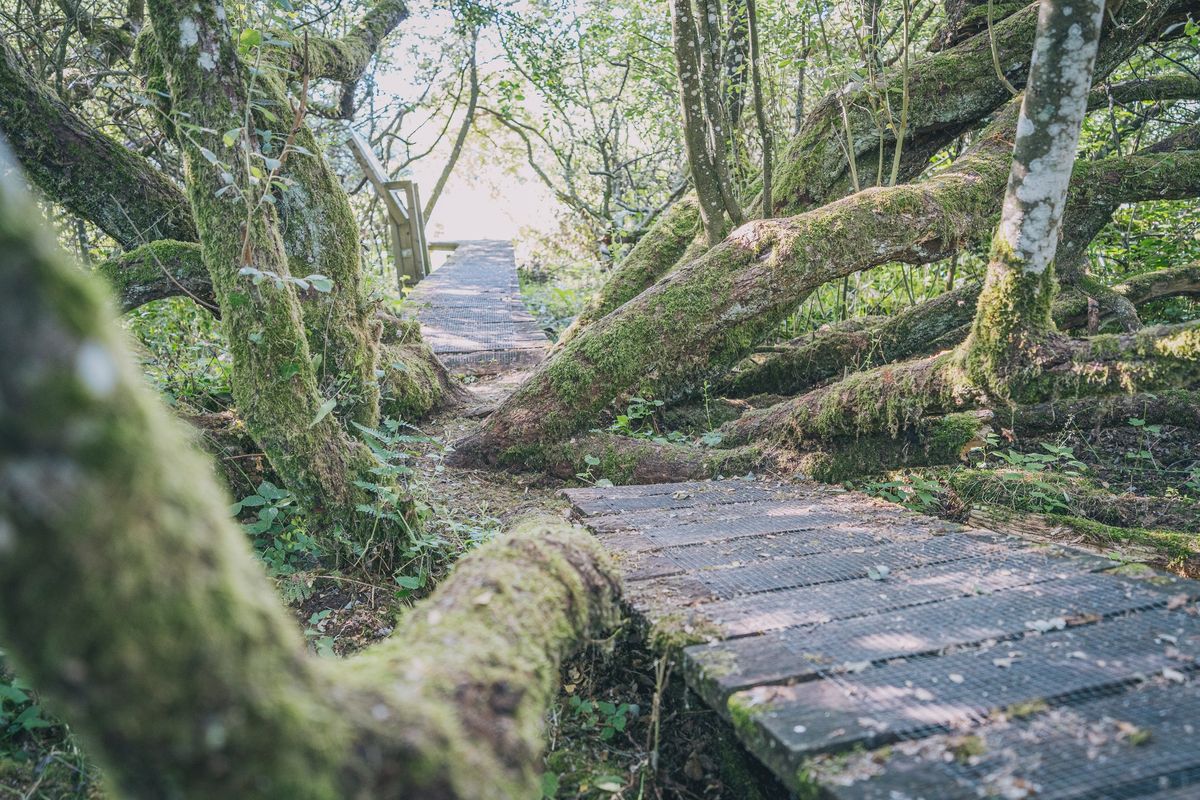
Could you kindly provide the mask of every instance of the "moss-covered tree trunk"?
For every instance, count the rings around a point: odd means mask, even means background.
[[[1029,389],[1027,378],[1036,349],[1054,330],[1050,311],[1055,292],[1053,263],[1097,54],[1104,4],[1103,0],[1042,0],[1028,83],[1021,108],[1011,168],[999,225],[993,240],[990,259],[971,334],[966,345],[967,373],[978,386],[999,397],[1018,398]]]
[[[311,656],[227,510],[229,501],[177,422],[146,386],[130,357],[101,286],[58,250],[14,179],[0,180],[0,625],[0,644],[77,735],[119,796],[134,798],[329,800],[404,797],[468,799],[537,796],[544,712],[558,685],[560,659],[585,642],[605,635],[616,618],[616,575],[592,537],[560,521],[532,521],[467,557],[435,593],[406,617],[391,640],[341,663]],[[203,19],[192,16],[199,41],[205,41]]]
[[[886,95],[899,102],[905,79],[898,69],[876,75],[872,85],[842,88],[818,101],[801,122],[776,170],[771,201],[777,214],[797,214],[845,196],[851,191],[850,164],[882,158],[886,164],[894,158],[893,130],[876,122],[871,98]],[[928,168],[928,158],[1009,100],[1008,91],[996,77],[989,38],[984,31],[914,64],[908,77],[911,106],[898,180],[909,181]],[[564,337],[568,340],[679,265],[681,254],[672,259],[657,254],[675,253],[678,227],[656,225],[638,242],[641,253],[656,255],[650,260],[628,256],[629,270],[620,264],[611,276],[612,292],[607,285]],[[1114,9],[1098,65],[1098,74],[1107,74],[1130,55],[1132,48],[1189,8],[1187,0],[1131,0]],[[1023,5],[998,14],[994,28],[997,51],[1010,81],[1023,86],[1036,23],[1036,7]],[[1195,92],[1195,82],[1183,79],[1150,86],[1142,82],[1123,82],[1110,87],[1121,99],[1148,98],[1159,92],[1167,97],[1189,96]],[[1108,102],[1106,97],[1097,93],[1092,102]],[[865,173],[874,176],[880,170],[872,168]]]
[[[101,133],[72,111],[31,70],[0,35],[0,125],[30,179],[51,198],[76,215],[92,222],[127,250],[160,239],[195,241],[196,229],[185,196],[172,181],[141,156]]]
[[[177,122],[186,171],[187,191],[198,229],[205,264],[212,279],[232,357],[232,387],[237,408],[285,484],[317,514],[362,542],[374,536],[373,522],[355,509],[370,498],[355,482],[370,482],[375,459],[366,447],[349,436],[330,411],[337,398],[324,394],[319,376],[326,353],[310,347],[301,306],[281,228],[280,214],[305,215],[290,221],[293,229],[307,220],[310,251],[294,252],[296,260],[315,255],[324,263],[340,265],[332,276],[336,288],[353,299],[362,292],[357,273],[357,241],[346,234],[354,228],[349,206],[321,161],[294,159],[309,180],[295,180],[280,201],[253,208],[241,188],[256,186],[270,155],[262,150],[257,133],[240,129],[235,137],[223,135],[251,119],[244,69],[236,52],[223,3],[211,1],[187,8],[163,1],[148,3],[158,51]],[[289,194],[323,182],[330,191],[289,199]],[[333,342],[358,333],[322,329]],[[373,412],[352,411],[351,415],[373,422]],[[373,383],[374,360],[353,368],[370,370]],[[323,213],[331,217],[318,223],[307,214]],[[370,404],[370,397],[354,399]],[[359,352],[364,359],[374,351]]]
[[[1010,101],[955,163],[919,183],[885,188],[874,187],[795,216],[747,223],[705,254],[671,271],[653,286],[580,332],[499,408],[480,430],[457,445],[461,461],[501,463],[537,460],[541,446],[589,427],[609,405],[634,395],[667,400],[696,390],[741,359],[820,284],[886,262],[931,263],[989,235],[1000,207],[1011,163],[1018,108]],[[914,133],[928,131],[924,142],[943,141],[949,129],[962,126],[999,101],[988,43],[973,41],[931,57],[913,69]],[[839,188],[836,176],[846,162],[839,144],[803,130],[779,175],[780,202],[795,209]],[[1114,25],[1102,44],[1097,74],[1103,75],[1124,61],[1178,6],[1172,2],[1128,0],[1118,16],[1138,25]],[[1033,47],[1033,11],[1015,14],[1000,35],[1007,48]]]

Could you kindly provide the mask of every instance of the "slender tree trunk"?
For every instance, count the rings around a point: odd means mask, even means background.
[[[971,148],[946,169],[916,184],[866,190],[802,214],[747,223],[710,251],[678,268],[650,288],[577,335],[496,411],[479,431],[457,444],[457,458],[463,462],[525,463],[545,445],[595,424],[611,403],[634,395],[668,400],[693,392],[744,356],[817,286],[884,262],[931,263],[985,237],[1000,206],[1011,166],[1018,107],[1011,102],[973,142]],[[1168,3],[1131,6],[1139,0],[1126,0],[1119,13],[1143,20],[1139,26],[1113,27],[1098,63],[1107,72],[1123,61],[1173,7]],[[970,50],[974,66],[993,76],[987,42]],[[1020,13],[1010,20],[1009,43],[1019,35]],[[915,75],[912,85],[927,93],[934,87]],[[779,201],[790,206],[797,198],[784,194]]]
[[[1042,0],[1029,78],[1019,118],[1011,172],[971,335],[967,344],[968,373],[977,384],[1004,398],[1022,393],[1021,376],[1035,348],[1055,330],[1050,312],[1055,290],[1053,263],[1098,49],[1104,4],[1102,0]]]
[[[698,13],[702,16],[697,21],[698,48],[700,56],[700,82],[711,157],[724,208],[734,226],[740,225],[745,219],[736,197],[729,161],[732,142],[732,130],[722,96],[720,77],[720,52],[718,34],[719,15],[715,0],[696,0]]]
[[[372,483],[375,458],[365,446],[348,436],[331,411],[331,398],[323,395],[313,357],[323,353],[310,349],[302,308],[293,283],[289,255],[278,218],[288,207],[300,212],[295,202],[266,203],[249,213],[244,196],[228,187],[251,187],[255,159],[265,159],[255,132],[242,130],[231,146],[222,134],[250,116],[243,68],[237,56],[223,5],[212,0],[187,10],[165,0],[151,0],[149,10],[174,111],[199,128],[179,138],[187,172],[187,189],[233,360],[232,377],[234,399],[253,436],[260,443],[285,484],[319,517],[364,542],[373,536],[372,520],[355,509],[371,497],[356,482]],[[351,304],[365,300],[357,271],[357,241],[344,236],[354,221],[344,197],[324,193],[308,198],[314,204],[328,201],[326,219],[307,244],[320,248],[336,245],[345,248],[343,266],[332,278]],[[317,182],[334,180],[322,161],[294,164],[310,181],[296,181],[289,192],[302,192]],[[359,332],[326,331],[333,341]],[[352,368],[374,370],[374,361]]]
[[[726,31],[724,57],[725,102],[732,132],[737,130],[744,110],[749,57],[749,34],[745,0],[729,0],[726,4]]]
[[[746,0],[746,11],[749,31],[751,70],[755,108],[762,149],[762,218],[769,218],[773,216],[772,174],[773,168],[773,141],[768,114],[765,104],[760,65],[761,55],[758,32],[757,12],[755,0]]]
[[[469,93],[465,114],[446,162],[426,202],[423,213],[426,222],[430,219],[437,202],[451,176],[463,149],[468,134],[474,122],[480,94],[477,57],[478,30],[473,28],[470,33],[469,59],[468,68]]]
[[[696,191],[704,233],[710,247],[722,239],[726,230],[724,201],[716,170],[708,146],[708,131],[704,113],[704,100],[695,21],[692,12],[691,0],[672,0],[672,35],[684,126],[684,139],[689,165]]]

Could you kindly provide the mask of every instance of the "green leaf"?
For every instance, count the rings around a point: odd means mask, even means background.
[[[283,499],[289,496],[289,492],[276,486],[273,483],[263,480],[257,488],[257,494],[264,498],[272,500],[278,500]]]
[[[541,776],[540,785],[543,800],[552,800],[557,797],[560,786],[560,780],[558,774],[551,772],[546,772]]]
[[[244,29],[239,36],[239,47],[243,50],[248,50],[260,45],[263,39],[261,31],[254,29]]]
[[[223,135],[223,141],[227,147],[231,147],[238,141],[242,130],[240,126],[226,131]]]
[[[336,407],[337,403],[336,398],[331,398],[324,401],[318,409],[316,414],[309,426],[310,428],[314,427],[322,421]]]
[[[424,576],[410,576],[398,575],[394,577],[396,584],[404,589],[413,590],[420,588],[424,585],[425,581]]]
[[[321,274],[312,274],[305,277],[305,280],[309,282],[318,292],[325,293],[332,291],[334,284],[333,280]]]
[[[218,158],[214,152],[204,147],[200,147],[199,149],[202,156],[211,164],[215,164],[218,162]]]

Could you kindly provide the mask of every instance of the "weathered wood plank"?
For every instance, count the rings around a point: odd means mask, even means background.
[[[512,248],[508,242],[481,240],[460,243],[442,266],[427,277],[408,295],[409,305],[420,323],[424,340],[451,371],[461,374],[483,374],[533,366],[543,359],[550,342],[521,302]]]
[[[689,605],[800,587],[880,576],[924,566],[966,559],[1000,555],[997,538],[978,535],[969,537],[965,534],[961,537],[934,537],[896,542],[870,547],[858,547],[790,558],[754,562],[731,567],[692,570],[681,574],[665,576],[654,582],[653,590],[661,597],[683,605]]]
[[[1144,580],[1110,574],[1115,562],[1087,553],[933,520],[854,493],[757,481],[725,481],[568,491],[576,512],[615,556],[626,580],[626,602],[666,642],[708,641],[680,651],[685,679],[733,724],[742,742],[795,791],[811,791],[811,775],[836,797],[941,800],[982,796],[1017,765],[1033,764],[1031,797],[1106,797],[1098,792],[1072,794],[1072,774],[1083,776],[1081,785],[1106,788],[1115,774],[1065,763],[1059,772],[1045,768],[1038,731],[1010,734],[1013,713],[1031,714],[1031,724],[1050,724],[1065,706],[1093,726],[1112,723],[1090,704],[1103,695],[1126,696],[1131,686],[1157,674],[1178,682],[1200,672],[1200,583],[1160,575]],[[1167,744],[1146,761],[1145,771],[1121,774],[1127,785],[1112,800],[1155,795],[1160,800],[1200,797],[1200,750]],[[994,737],[1004,755],[987,773],[966,769],[987,759],[967,759],[959,775],[931,760],[915,764],[891,755],[903,747],[937,749],[943,766],[948,745],[980,731]],[[899,740],[896,749],[846,757],[845,750]],[[1193,711],[1163,710],[1161,696],[1152,710],[1174,725]],[[839,751],[836,762],[821,755]]]
[[[897,740],[974,727],[1005,709],[1039,710],[1047,706],[1087,699],[1162,672],[1194,669],[1200,659],[1200,618],[1176,611],[1154,610],[1088,625],[945,655],[935,659],[872,667],[856,674],[835,675],[800,684],[758,686],[732,695],[728,702],[744,741],[771,741],[775,746],[754,751],[779,774],[795,776],[810,756],[860,745],[870,747]]]
[[[652,619],[674,614],[695,629],[710,632],[715,637],[728,638],[750,635],[792,626],[809,625],[869,615],[936,602],[950,598],[995,592],[1013,586],[1035,583],[1111,566],[1109,561],[1087,558],[1063,558],[1051,552],[1029,551],[999,563],[990,556],[970,558],[907,570],[892,570],[885,583],[863,578],[821,585],[819,590],[806,586],[681,608],[639,583],[627,586],[627,595],[632,606]]]
[[[1196,747],[1196,720],[1200,718],[1200,686],[1194,681],[1184,684],[1158,678],[1129,691],[1026,717],[993,721],[966,734],[937,735],[896,745],[887,753],[865,753],[837,764],[815,765],[840,800],[894,800],[897,796],[935,800],[974,800],[981,796],[1024,796],[1041,800],[1123,800],[1136,797],[1151,800],[1193,800],[1200,794],[1195,782],[1200,771],[1200,748]]]
[[[719,711],[726,712],[725,703],[731,693],[763,683],[794,683],[904,657],[935,654],[951,648],[1019,637],[1041,625],[1076,626],[1117,614],[1165,605],[1178,595],[1174,586],[1159,586],[1145,581],[1094,574],[1011,587],[992,594],[966,596],[889,613],[800,628],[788,628],[761,635],[691,647],[683,654],[691,685]]]

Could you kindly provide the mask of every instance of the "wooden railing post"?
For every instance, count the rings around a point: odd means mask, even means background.
[[[347,141],[353,154],[384,205],[388,215],[393,258],[397,274],[398,289],[402,292],[406,285],[413,286],[429,273],[429,258],[424,229],[424,222],[417,184],[410,180],[391,180],[369,143],[355,131],[351,130]]]

